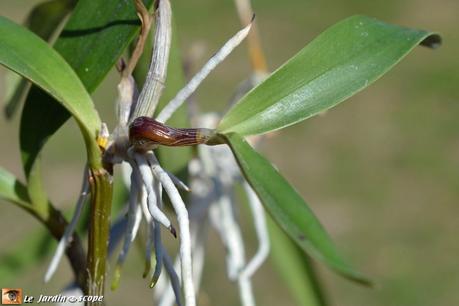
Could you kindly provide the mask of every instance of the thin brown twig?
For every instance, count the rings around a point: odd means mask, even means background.
[[[150,31],[152,23],[152,17],[147,9],[141,0],[133,0],[136,8],[137,14],[141,22],[141,28],[140,32],[135,48],[129,61],[126,67],[122,72],[122,77],[126,78],[131,75],[137,63],[143,52],[145,43],[147,39],[149,31]]]

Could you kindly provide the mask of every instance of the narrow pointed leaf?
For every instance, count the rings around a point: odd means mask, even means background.
[[[45,226],[55,239],[60,240],[68,224],[63,216],[49,201],[45,211],[40,211],[31,203],[26,186],[17,180],[14,175],[0,167],[0,199],[4,200],[17,205],[27,211]],[[14,269],[0,269],[0,279],[4,277],[10,277],[12,272],[19,272],[20,269],[41,259],[44,254],[49,251],[48,234],[39,241],[32,239],[28,239],[0,257],[1,262],[10,261],[11,264],[15,265]],[[77,276],[76,278],[79,285],[83,285],[82,279],[85,269],[84,254],[79,237],[75,234],[72,239],[72,243],[67,251],[67,255],[72,266],[73,271]],[[29,247],[25,256],[20,255],[17,257],[19,252],[24,248],[27,243]],[[36,234],[34,238],[39,238]]]
[[[272,217],[287,234],[307,253],[314,258],[323,262],[331,268],[346,277],[361,283],[368,284],[369,282],[365,277],[353,269],[342,257],[337,250],[331,239],[311,210],[298,193],[278,172],[271,164],[271,163],[258,153],[239,135],[233,133],[224,136],[232,151],[245,177],[257,194],[267,210]]]
[[[244,135],[260,134],[279,129],[301,121],[324,111],[336,105],[366,87],[385,73],[398,62],[418,44],[436,48],[440,43],[440,37],[432,33],[389,24],[364,16],[355,16],[344,20],[331,27],[321,34],[261,84],[246,95],[224,116],[218,128],[221,133],[235,132]]]
[[[315,271],[310,258],[302,250],[298,245],[294,243],[278,225],[268,215],[267,222],[271,244],[271,256],[279,274],[283,277],[283,282],[289,289],[298,306],[325,306],[327,305]]]
[[[0,64],[16,72],[31,81],[52,96],[74,116],[78,123],[82,131],[86,143],[88,147],[88,155],[94,156],[98,156],[98,147],[95,143],[96,133],[100,126],[100,120],[92,102],[91,98],[76,74],[63,58],[44,41],[31,32],[24,28],[3,17],[0,17]],[[42,120],[36,125],[45,125]],[[33,126],[28,132],[33,133],[34,129]]]
[[[0,167],[0,199],[2,199],[10,202],[16,204],[23,206],[29,206],[29,199],[27,193],[26,187],[21,183],[17,180],[15,176],[6,170]]]
[[[25,26],[44,40],[49,41],[58,29],[59,24],[63,21],[64,17],[69,13],[76,4],[76,0],[51,0],[39,4],[33,8],[27,17],[25,22]],[[7,118],[11,119],[22,102],[25,99],[30,88],[30,83],[26,80],[15,75],[17,78],[15,86],[10,96],[6,100],[7,102],[4,110]]]

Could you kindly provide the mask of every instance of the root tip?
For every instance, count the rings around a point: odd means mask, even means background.
[[[177,238],[177,234],[175,228],[171,225],[169,228],[169,230],[174,237]]]

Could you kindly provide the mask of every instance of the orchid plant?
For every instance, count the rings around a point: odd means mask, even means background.
[[[179,112],[204,79],[249,35],[255,35],[254,21],[247,1],[237,1],[243,16],[244,28],[230,38],[168,103],[160,103],[166,85],[172,88],[169,77],[175,62],[170,0],[125,1],[81,0],[76,4],[58,0],[45,3],[31,13],[46,15],[50,7],[60,5],[58,20],[73,11],[52,48],[46,41],[54,31],[40,31],[32,26],[28,30],[0,16],[0,63],[35,84],[30,89],[20,85],[8,109],[14,109],[21,95],[26,96],[22,112],[20,140],[26,182],[22,183],[4,169],[0,169],[0,196],[24,209],[42,222],[59,243],[45,276],[45,282],[51,278],[65,252],[71,263],[76,285],[87,295],[103,295],[107,277],[108,244],[121,239],[110,233],[114,170],[122,169],[129,192],[127,204],[119,219],[123,226],[123,242],[113,275],[112,288],[116,288],[120,280],[122,266],[143,221],[147,227],[144,277],[150,275],[150,284],[154,289],[156,302],[160,305],[195,305],[205,259],[205,242],[209,225],[217,231],[227,251],[226,261],[228,277],[238,283],[242,305],[256,305],[250,279],[269,254],[270,243],[285,245],[294,244],[309,255],[347,278],[365,284],[370,284],[369,280],[353,268],[340,254],[327,233],[303,199],[271,163],[253,148],[261,138],[244,138],[276,131],[326,111],[369,85],[386,72],[419,44],[430,47],[438,46],[441,38],[435,33],[392,25],[364,16],[350,17],[329,28],[269,76],[262,64],[237,95],[229,111],[223,115],[195,113],[189,118],[194,127],[177,126],[169,119]],[[55,133],[70,116],[76,120],[86,145],[87,161],[80,195],[72,218],[68,224],[60,212],[50,202],[42,185],[39,154],[49,136]],[[115,64],[121,74],[116,105],[117,126],[111,131],[101,120],[90,95]],[[242,185],[247,197],[259,243],[257,253],[246,263],[243,239],[236,211],[235,188]],[[197,146],[194,157],[183,162],[189,175],[186,182],[165,165],[184,161],[167,159],[167,154],[161,154],[164,147]],[[134,75],[154,23],[155,27],[149,67],[142,88]],[[88,231],[88,250],[86,255],[75,229],[87,198],[90,203],[90,223]],[[163,245],[162,226],[178,239],[179,251],[175,262]],[[164,210],[163,189],[177,218],[178,231]],[[138,38],[128,62],[120,58],[138,32]],[[296,255],[286,248],[284,257],[293,262]],[[135,19],[136,12],[141,24],[122,21]],[[186,198],[179,189],[190,194]],[[265,220],[265,210],[270,217]]]

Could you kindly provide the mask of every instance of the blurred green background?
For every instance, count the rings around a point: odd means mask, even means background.
[[[354,306],[359,305],[459,305],[459,122],[459,32],[459,0],[382,1],[254,0],[253,5],[270,70],[274,70],[327,27],[350,15],[364,14],[392,23],[441,32],[444,42],[443,47],[434,51],[419,47],[385,76],[367,89],[326,114],[286,129],[267,140],[262,149],[310,204],[344,254],[362,271],[376,280],[376,288],[370,289],[353,284],[319,265],[319,271],[330,305]],[[240,26],[233,2],[229,0],[174,0],[173,5],[183,57],[194,56],[193,70],[199,68]],[[71,209],[77,197],[85,156],[83,142],[74,123],[70,121],[47,145],[43,154],[46,186],[55,205],[64,210]],[[198,91],[196,97],[205,110],[222,110],[237,85],[250,74],[245,45],[236,50],[204,83]],[[225,279],[224,252],[216,236],[211,234],[200,305],[239,305],[236,286]],[[0,227],[3,240],[0,250],[1,265],[15,266],[14,259],[3,256],[27,238],[39,235],[40,224],[17,207],[1,202]],[[130,254],[118,292],[107,291],[109,305],[146,304],[152,295],[141,275],[143,268],[143,258],[133,250]],[[42,284],[43,275],[50,258],[49,254],[38,266],[30,267],[18,274],[13,272],[1,286],[24,288],[27,294],[56,294],[69,281],[71,275],[67,263],[62,264],[56,277],[48,284]],[[294,305],[293,299],[269,262],[256,275],[253,282],[258,305]],[[0,164],[23,179],[18,146],[19,112],[10,123],[3,116],[0,122],[1,153]],[[115,88],[118,77],[113,71],[96,92],[94,98],[104,120],[113,127]],[[0,13],[20,23],[38,0],[1,0]],[[0,99],[3,106],[7,80],[5,70],[0,69]],[[251,226],[246,226],[244,232],[248,242],[255,242]]]

